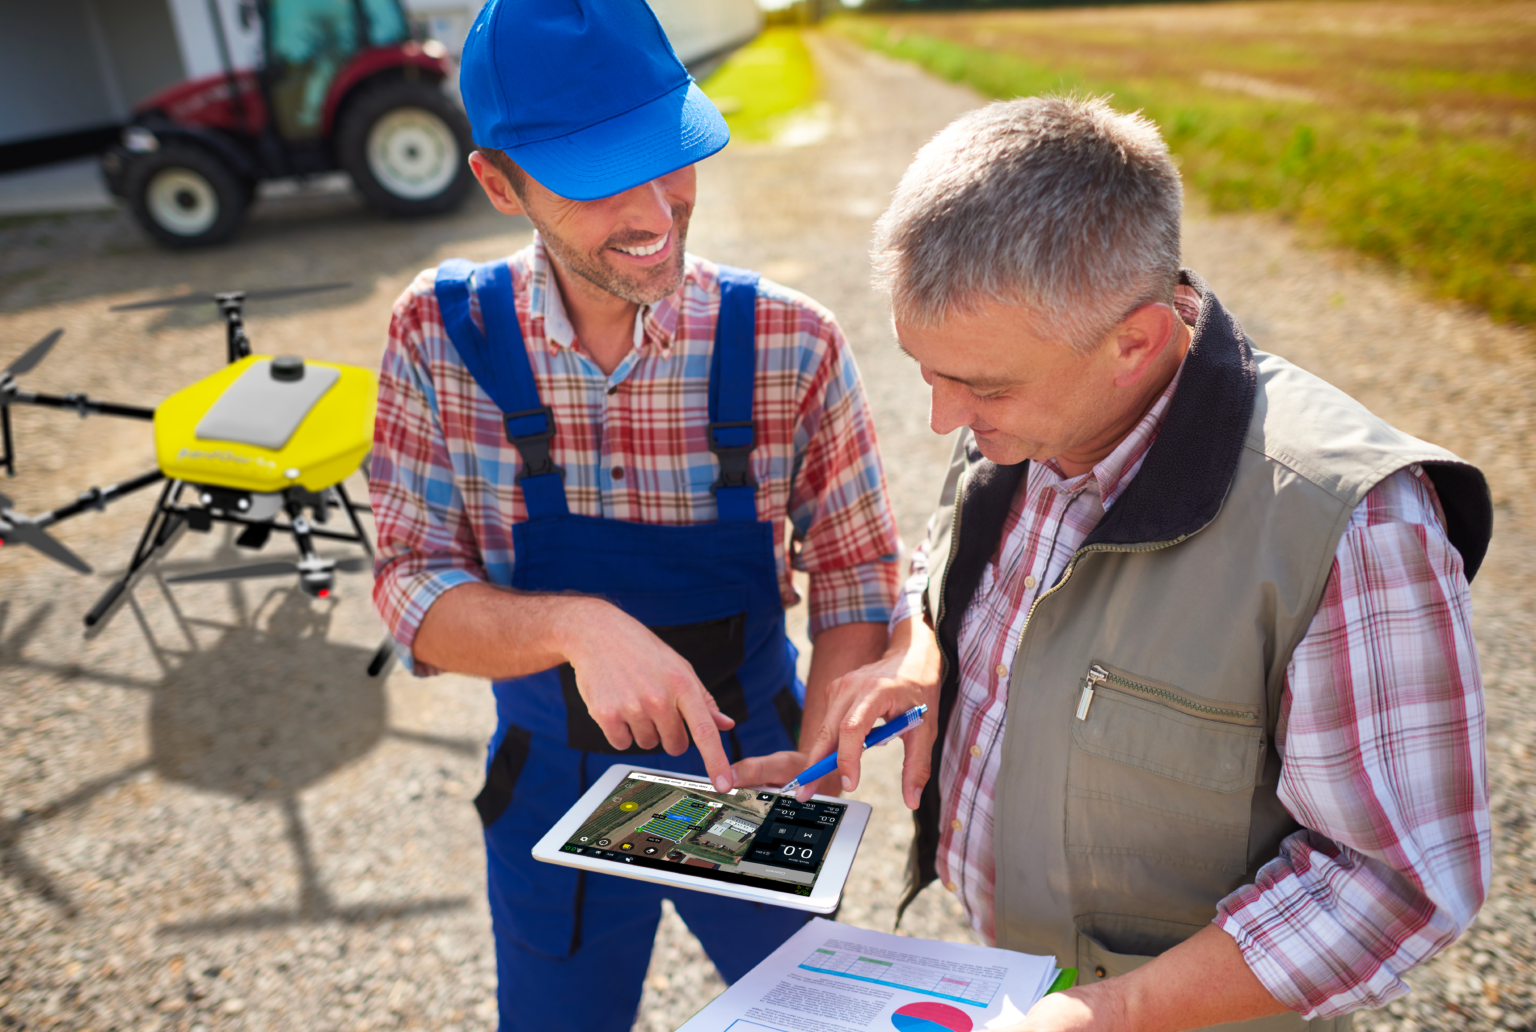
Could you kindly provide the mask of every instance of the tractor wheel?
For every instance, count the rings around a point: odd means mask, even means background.
[[[362,88],[346,105],[335,141],[339,161],[371,206],[388,215],[411,216],[438,214],[456,208],[468,193],[472,177],[466,158],[473,145],[466,116],[433,82],[389,79]]]
[[[229,239],[241,225],[254,192],[254,183],[230,169],[225,163],[202,148],[173,143],[134,158],[124,174],[124,192],[134,216],[143,228],[163,244],[176,248],[215,244]]]

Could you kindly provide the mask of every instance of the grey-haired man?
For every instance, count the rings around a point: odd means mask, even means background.
[[[1482,695],[1467,589],[1490,540],[1491,506],[1482,474],[1447,452],[1398,432],[1322,381],[1253,345],[1201,278],[1179,267],[1181,192],[1178,174],[1154,126],[1096,101],[1036,98],[992,105],[960,118],[919,153],[876,230],[876,274],[890,293],[897,336],[932,388],[932,429],[962,432],[884,660],[833,682],[816,755],[838,748],[845,785],[857,784],[860,739],[874,722],[926,701],[939,719],[907,739],[903,789],[918,821],[907,900],[936,877],[960,897],[980,938],[1080,968],[1080,987],[1040,1001],[1020,1029],[1183,1029],[1240,1021],[1243,1030],[1347,1027],[1351,1010],[1380,1006],[1407,990],[1402,974],[1454,940],[1481,906],[1491,874]],[[768,779],[811,756],[777,756],[740,765],[742,776]]]

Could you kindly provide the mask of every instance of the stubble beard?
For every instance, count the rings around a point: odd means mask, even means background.
[[[541,225],[535,224],[545,245],[566,269],[595,286],[627,302],[642,305],[653,304],[675,292],[681,284],[684,275],[685,245],[691,206],[679,203],[672,207],[673,252],[665,264],[649,270],[642,276],[623,272],[608,263],[605,255],[611,247],[654,243],[654,240],[632,240],[630,234],[620,233],[608,239],[594,253],[583,253],[569,246],[567,242]]]

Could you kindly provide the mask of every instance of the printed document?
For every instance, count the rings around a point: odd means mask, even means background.
[[[997,1028],[1017,1022],[1049,988],[1057,974],[1054,958],[1028,955],[1002,949],[905,937],[875,932],[816,918],[686,1023],[678,1032],[961,1032]]]

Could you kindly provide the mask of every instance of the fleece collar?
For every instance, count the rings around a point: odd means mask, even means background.
[[[1188,269],[1180,271],[1180,281],[1200,293],[1200,314],[1180,378],[1158,436],[1139,471],[1121,497],[1089,535],[1084,544],[1131,545],[1173,541],[1194,533],[1215,519],[1233,481],[1251,421],[1257,389],[1257,371],[1252,349],[1237,319],[1225,310],[1202,278]]]

